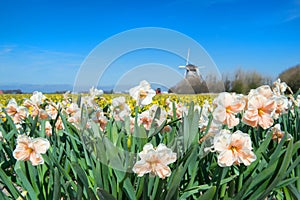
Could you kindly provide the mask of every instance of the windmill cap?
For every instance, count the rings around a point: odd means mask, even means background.
[[[194,65],[190,64],[189,64],[185,67],[189,70],[192,71],[196,71],[198,67]]]

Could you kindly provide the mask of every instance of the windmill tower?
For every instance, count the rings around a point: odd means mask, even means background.
[[[199,68],[204,68],[204,66],[199,67],[189,63],[189,59],[190,49],[188,49],[188,52],[186,61],[186,65],[184,66],[180,66],[178,67],[182,69],[186,69],[186,70],[184,74],[184,78],[186,78],[190,76],[193,76],[201,78],[200,71],[199,73]]]
[[[184,79],[179,82],[174,86],[170,88],[169,87],[169,92],[180,94],[191,94],[204,93],[208,92],[208,89],[206,83],[203,79],[199,71],[199,68],[204,68],[204,66],[199,67],[189,63],[189,57],[190,49],[188,49],[188,52],[185,66],[179,66],[179,68],[184,69],[185,69],[184,78]]]

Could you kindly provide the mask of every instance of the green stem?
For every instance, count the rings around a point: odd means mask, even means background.
[[[145,175],[147,176],[143,176],[145,177],[144,180],[144,184],[143,191],[144,189],[143,194],[143,198],[141,199],[148,199],[148,194],[150,194],[149,190],[148,192],[149,186],[148,188],[149,175]]]
[[[222,177],[223,177],[223,169],[222,167],[218,167],[219,172],[217,178],[218,178],[217,180],[216,187],[217,187],[216,191],[219,191]],[[222,196],[223,192],[222,189],[224,188],[221,188],[220,196],[218,197],[217,193],[216,192],[214,200],[215,199],[220,199]]]
[[[298,176],[299,178],[300,173],[300,166],[298,165],[295,170],[295,176],[297,177]],[[300,191],[300,179],[298,179],[296,182],[296,186],[298,191]]]
[[[221,188],[220,197],[220,199],[224,198],[226,192],[227,184],[223,184]]]
[[[242,189],[243,183],[243,177],[242,170],[241,170],[238,180],[238,192]]]

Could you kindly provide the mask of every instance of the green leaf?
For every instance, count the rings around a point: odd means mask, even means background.
[[[25,167],[24,162],[22,161],[17,161],[14,170],[15,168],[16,175],[17,173],[18,178],[22,184],[22,186],[23,186],[25,190],[27,190],[29,195],[31,199],[38,199],[38,195],[34,190],[32,186],[27,178],[26,174],[23,171],[23,170]]]
[[[132,200],[135,200],[136,199],[134,187],[132,185],[129,179],[130,178],[126,178],[124,182],[124,186],[123,190],[124,189],[126,193],[128,198]]]
[[[211,187],[209,190],[208,190],[202,195],[200,196],[199,200],[206,200],[213,199],[214,196],[216,192],[216,186]]]
[[[14,199],[16,199],[21,195],[18,191],[13,184],[13,183],[10,177],[8,177],[2,169],[0,166],[0,178],[1,180],[7,188],[9,193],[13,196]]]
[[[96,187],[103,188],[102,179],[101,168],[101,166],[100,162],[96,160],[95,167],[93,164],[93,172],[95,179]]]
[[[105,151],[108,159],[108,163],[107,164],[108,166],[121,171],[126,171],[127,169],[126,163],[124,163],[125,157],[124,152],[120,149],[112,144],[112,142],[106,137],[103,138],[103,143],[105,147]]]
[[[234,200],[238,200],[243,199],[243,197],[248,189],[248,188],[253,180],[252,176],[251,178],[250,176],[243,184],[243,185],[242,189],[238,192],[234,198]]]
[[[88,195],[90,200],[97,200],[97,196],[96,198],[95,194],[91,188],[88,188]]]
[[[5,200],[10,200],[8,196],[6,194],[5,195],[1,189],[0,194],[0,199]]]
[[[197,161],[196,158],[193,162],[192,160],[188,167],[189,175],[190,173],[190,178],[188,186],[187,186],[188,188],[192,186],[193,185],[196,178],[198,174],[197,174],[199,169],[198,164],[199,166],[199,161]]]
[[[187,198],[194,194],[197,193],[199,193],[198,190],[192,190],[185,192],[180,196],[179,200],[184,200],[189,199]]]
[[[116,200],[113,196],[103,189],[101,188],[97,188],[97,194],[100,199],[101,200]]]
[[[284,187],[293,183],[297,180],[298,180],[298,177],[291,177],[293,178],[289,178],[284,180],[279,183],[279,184],[275,187],[279,189]]]
[[[176,170],[175,172],[175,169],[173,173],[175,174],[172,180],[173,181],[169,181],[170,186],[167,193],[166,198],[166,200],[169,200],[174,198],[173,196],[178,189],[179,186],[183,176],[185,172],[185,170],[183,166],[181,164]]]
[[[287,188],[291,193],[294,197],[296,199],[300,199],[300,193],[298,189],[297,191],[297,188],[293,185],[288,185]]]
[[[158,106],[153,117],[153,119],[150,127],[155,127],[156,125],[156,121],[155,123],[156,120],[154,119],[159,119],[160,117],[161,112],[161,108]]]
[[[101,167],[101,171],[102,169],[101,173],[103,177],[102,176],[103,186],[104,186],[103,189],[107,191],[111,190],[110,189],[109,181],[111,177],[111,175],[109,173],[109,168],[106,164],[102,164]]]
[[[110,190],[112,195],[115,197],[117,197],[118,187],[119,183],[118,185],[115,175],[114,177],[112,174],[109,180],[111,190]],[[110,171],[113,171],[111,168]]]
[[[294,155],[294,154],[298,152],[298,150],[300,147],[300,141],[298,141],[294,143],[294,146],[292,154]]]
[[[203,184],[205,185],[201,185],[187,188],[188,189],[184,190],[184,192],[195,191],[201,191],[211,189],[209,188],[213,187],[207,184]]]
[[[153,133],[149,135],[148,140],[149,141],[150,141],[152,137],[156,135],[160,132],[161,132],[161,131],[164,127],[165,126],[167,121],[165,120],[159,127],[155,129]]]
[[[113,171],[117,178],[118,183],[121,183],[119,182],[123,181],[124,177],[125,179],[126,173],[127,172],[121,171],[114,169]]]
[[[274,163],[270,166],[269,166],[263,170],[263,171],[259,173],[259,175],[252,176],[253,180],[249,186],[247,185],[249,184],[243,184],[241,191],[244,191],[244,188],[247,187],[245,193],[249,193],[248,192],[253,190],[254,187],[259,187],[262,182],[266,182],[266,180],[270,178],[270,177],[274,175],[274,172],[277,166],[277,163]]]
[[[164,187],[165,189],[166,179],[162,179],[156,176],[156,180],[155,181],[153,190],[152,194],[154,199],[164,199],[165,194]]]
[[[119,132],[118,134],[118,129],[116,125],[116,123],[113,123],[111,128],[110,135],[110,139],[115,146],[118,140]]]
[[[37,126],[38,118],[38,117],[37,115],[31,123],[31,128],[30,133],[31,137],[34,133]]]
[[[258,198],[259,199],[264,199],[272,190],[278,183],[280,181],[281,181],[284,176],[284,174],[286,171],[291,160],[292,156],[293,144],[293,140],[292,140],[288,142],[290,143],[289,144],[284,156],[283,162],[281,163],[280,164],[280,168],[274,179],[272,181],[264,191]],[[285,136],[286,138],[286,133]]]
[[[287,134],[284,134],[284,136],[278,145],[275,150],[272,154],[270,158],[269,164],[271,164],[277,161],[280,156],[282,152],[283,151],[281,151],[284,144],[286,140],[287,136]]]
[[[54,185],[53,194],[53,199],[60,199],[61,195],[60,191],[61,187],[60,175],[58,170],[55,166],[54,173],[54,182],[53,187]]]
[[[286,188],[288,187],[283,187],[283,193],[284,195],[286,200],[293,200],[291,195],[290,194],[288,189]]]
[[[29,174],[30,182],[33,188],[37,194],[38,196],[40,192],[40,189],[37,184],[38,182],[37,176],[38,178],[38,176],[36,167],[32,166],[31,164],[27,163],[28,164],[27,167]]]
[[[295,168],[299,166],[300,161],[300,157],[297,157],[292,164],[291,166],[290,164],[290,166],[286,172],[284,176],[285,177],[289,175]]]
[[[261,163],[261,161],[260,161],[263,155],[263,154],[261,153],[266,152],[266,151],[270,142],[272,138],[272,134],[267,134],[267,136],[265,140],[263,142],[255,152],[255,154],[257,157],[255,161],[249,166],[247,168],[244,172],[244,177],[246,177],[256,169],[257,165]]]
[[[86,189],[87,191],[89,186],[89,185],[87,177],[85,171],[76,163],[72,162],[72,164],[74,171],[78,176],[80,180],[83,184],[83,185]]]
[[[174,170],[173,169],[172,174],[168,183],[168,191],[166,197],[166,199],[172,199],[174,195],[178,189],[179,186],[190,162],[195,159],[197,152],[197,147],[193,146],[192,146],[190,150],[186,153],[184,157],[186,160],[185,164],[182,159],[182,161],[180,165]]]
[[[187,138],[187,143],[185,143],[185,149],[187,149],[192,145],[190,144],[196,143],[198,142],[198,138],[195,136],[198,136],[198,127],[200,116],[198,112],[194,112],[193,107],[194,106],[191,106],[189,112],[194,113],[189,115],[191,116],[183,119],[185,120],[184,123],[186,123],[188,119],[189,123],[189,124],[188,132],[189,130],[188,134],[184,129],[184,138]]]
[[[253,199],[251,198],[256,197],[263,193],[266,189],[272,180],[272,177],[269,177],[269,178],[261,183],[262,184],[256,185],[256,187],[252,190],[254,191],[250,191],[253,193],[250,193],[251,196],[246,198]],[[249,195],[249,194],[246,194],[246,196]]]
[[[74,190],[77,190],[77,186],[72,179],[72,177],[67,173],[69,172],[65,170],[60,164],[61,163],[58,163],[56,159],[55,160],[53,156],[50,152],[48,155],[50,157],[48,157],[44,155],[45,160],[49,160],[48,162],[54,163],[56,165],[60,172],[64,177],[65,178],[67,179],[72,186]],[[66,162],[69,162],[67,159]]]
[[[136,186],[136,198],[139,199],[140,199],[141,195],[142,195],[145,184],[144,186],[145,178],[145,176],[138,178],[138,180]]]
[[[82,182],[80,179],[77,183],[77,184],[76,199],[79,200],[83,199],[83,187],[84,187]]]

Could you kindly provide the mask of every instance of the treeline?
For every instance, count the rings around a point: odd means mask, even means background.
[[[294,93],[298,91],[300,87],[300,64],[297,65],[286,70],[282,72],[279,76],[280,79],[288,84],[289,88],[290,87]]]
[[[250,71],[246,71],[242,69],[238,69],[232,74],[224,74],[222,78],[223,78],[224,90],[228,92],[234,92],[238,93],[247,94],[250,90],[258,87],[262,85],[268,85],[272,86],[273,82],[275,81],[272,77],[264,75],[254,70]],[[295,66],[287,69],[280,74],[275,79],[280,78],[282,82],[286,82],[293,92],[296,93],[300,88],[300,64],[299,64]],[[213,85],[211,88],[215,89],[214,88]]]
[[[247,94],[250,90],[258,87],[262,85],[271,85],[273,81],[271,77],[267,76],[265,76],[256,71],[252,70],[253,71],[246,71],[241,69],[237,69],[232,75],[225,74],[227,75],[223,75],[223,79],[224,87],[225,91],[230,92],[234,92],[238,93]]]

